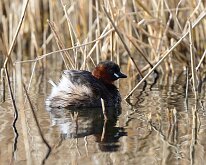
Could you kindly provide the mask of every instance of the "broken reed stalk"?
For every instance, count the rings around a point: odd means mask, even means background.
[[[100,41],[100,40],[97,40],[96,43],[93,45],[93,47],[90,49],[89,53],[86,55],[86,58],[83,64],[84,66],[87,59],[90,58],[91,61],[92,61],[93,64],[94,64],[94,66],[96,66],[92,58],[91,58],[91,55],[94,50],[97,46]],[[103,31],[102,34],[100,35],[100,37],[107,33],[111,30],[107,31],[108,27],[107,25],[106,28]],[[111,29],[113,31],[113,29]],[[107,32],[106,31],[107,31]],[[82,67],[81,67],[82,68]]]
[[[195,96],[195,99],[197,99],[197,77],[195,59],[193,51],[193,40],[192,35],[193,35],[191,26],[191,22],[189,21],[188,20],[189,28],[189,36],[190,48],[191,64],[192,78],[193,84],[193,88]]]
[[[182,0],[180,0],[177,5],[175,11],[175,19],[179,28],[182,33],[183,29],[178,19],[178,14],[180,6],[182,2]]]
[[[32,69],[32,72],[30,77],[27,89],[27,91],[29,91],[31,84],[33,76],[34,76],[36,65],[38,61],[36,61],[36,63],[35,61]]]
[[[58,33],[56,28],[55,23],[48,20],[49,21],[47,21],[52,31],[56,41],[56,43],[59,49],[60,50],[64,49],[64,45],[63,42],[62,42],[60,37]],[[71,68],[69,67],[65,58],[65,56],[68,60],[72,69],[76,68],[75,67],[75,65],[70,55],[67,51],[63,51],[62,53],[61,51],[61,55],[64,62],[65,66],[67,70]]]
[[[25,92],[26,96],[27,99],[31,110],[35,121],[36,125],[38,129],[38,131],[41,137],[43,142],[44,142],[48,149],[45,157],[42,162],[42,164],[45,164],[46,159],[48,158],[51,152],[51,148],[49,144],[46,139],[45,139],[39,123],[35,112],[34,109],[33,105],[31,101],[27,90],[26,89],[24,82],[23,84],[23,88]]]
[[[105,13],[110,22],[115,30],[120,39],[123,44],[123,45],[129,56],[134,65],[138,72],[141,77],[142,78],[143,78],[143,74],[142,74],[140,69],[139,69],[132,56],[130,51],[123,38],[115,24],[109,15],[109,13],[107,12],[105,7],[103,7]]]
[[[135,43],[131,36],[127,35],[126,35],[129,40],[136,49],[145,60],[150,66],[152,69],[153,65],[151,63],[144,54],[141,50],[136,43],[136,41]]]
[[[96,47],[96,59],[97,65],[100,61],[100,51],[99,42]],[[97,39],[99,35],[100,35],[96,29],[95,34]]]
[[[186,84],[185,95],[186,107],[188,107],[188,96],[189,82],[189,70],[187,66],[186,71]],[[186,108],[186,110],[187,110],[187,109]]]
[[[139,1],[141,0],[137,0],[135,1],[138,5],[138,6],[142,8],[144,12],[145,12],[151,17],[149,18],[154,18],[153,14],[149,11],[151,10],[148,10],[147,6],[146,6],[141,2]]]
[[[144,78],[140,80],[140,81],[129,93],[125,98],[125,100],[127,100],[139,86],[141,83],[142,85],[142,81],[143,83],[147,77],[157,68],[170,53],[176,48],[189,33],[189,31],[188,29],[186,33],[185,31],[185,33],[171,48],[164,53],[166,55],[163,55],[163,56],[154,66],[145,76]],[[204,12],[201,12],[199,16],[192,25],[191,27],[192,29],[196,27],[199,22],[206,16],[206,11],[202,11]]]
[[[88,59],[89,57],[95,67],[96,65],[94,61],[91,56],[92,53],[97,46],[98,48],[98,42],[99,44],[100,40],[96,40],[95,44],[93,46],[90,50],[88,54],[86,56],[86,48],[88,47],[85,47],[85,50],[83,63],[81,67],[80,66],[81,71],[83,69],[85,69],[87,59]],[[111,32],[109,31],[113,31],[113,29],[111,29],[107,31],[107,30],[109,26],[106,26],[102,33],[99,37],[100,38],[102,36],[106,35],[106,34]],[[99,54],[98,52],[97,54]]]
[[[3,72],[7,72],[8,74],[8,71],[6,67],[7,67],[7,63],[10,58],[12,52],[14,48],[15,42],[16,44],[17,37],[21,28],[25,15],[26,11],[29,1],[30,0],[26,0],[23,5],[23,8],[19,23],[18,24],[16,31],[12,40],[12,42],[8,52],[6,58],[4,62],[3,67],[1,70],[1,75],[2,91],[2,100],[4,103],[5,99],[5,81],[4,77]]]
[[[80,39],[79,41],[78,36],[73,26],[68,14],[66,9],[66,5],[63,4],[62,0],[61,1],[61,5],[62,3],[63,8],[67,21],[69,29],[70,36],[71,40],[72,46],[75,46],[75,39],[77,42],[76,44],[79,45],[80,45]],[[79,69],[77,67],[77,53],[75,49],[73,49],[73,51],[75,58],[75,69]],[[83,56],[83,50],[81,46],[80,49],[80,50]]]
[[[202,63],[206,55],[206,50],[205,50],[200,60],[198,66],[197,64],[196,70],[199,70],[200,66]]]
[[[19,61],[14,62],[16,63],[24,63],[33,62],[43,59],[48,56],[50,56],[50,55],[59,53],[70,50],[77,49],[81,47],[85,47],[86,46],[97,42],[98,41],[103,39],[111,33],[114,29],[109,29],[111,30],[108,30],[105,34],[94,40],[90,42],[76,46],[62,49],[60,50],[55,51],[45,54],[42,55],[38,57],[36,57],[36,59],[29,60]]]
[[[53,33],[50,33],[46,39],[45,42],[43,42],[42,46],[41,44],[41,49],[45,47],[45,45],[49,44],[49,43],[52,39],[54,37]],[[53,13],[52,9],[51,5],[52,7],[51,3],[54,3],[49,1],[48,5],[50,6],[48,6],[50,10],[49,17],[50,19],[51,17],[53,21],[53,17],[52,15]],[[60,25],[62,25],[66,20],[65,14],[62,18],[62,15],[61,18],[59,18]],[[67,11],[67,14],[70,14],[73,10],[73,8],[74,4],[73,3]]]
[[[5,61],[4,62],[3,68],[7,68],[6,67],[8,60],[10,57],[12,51],[16,42],[17,38],[18,35],[24,19],[25,15],[29,0],[25,0],[27,1],[23,4],[24,7],[23,8],[21,17],[19,23],[17,27],[17,29],[13,38],[11,45],[9,49],[8,54]]]
[[[18,112],[15,99],[13,93],[11,85],[10,78],[8,73],[7,66],[5,68],[5,74],[7,78],[8,88],[9,86],[9,92],[11,97],[12,103],[14,110],[14,118],[12,126],[14,130],[15,135],[13,149],[13,156],[14,158],[14,154],[17,149],[18,137],[19,135],[16,127],[16,123],[18,119]]]
[[[105,104],[103,99],[101,97],[101,102],[103,114],[104,116],[104,120],[107,120],[108,119],[106,113]]]
[[[63,4],[62,0],[61,0],[61,4],[63,7],[64,13],[66,17],[69,29],[70,37],[72,45],[73,47],[75,43],[75,41],[73,36],[73,32],[75,35],[75,33],[72,26],[71,22],[67,13],[66,7],[67,6]],[[72,51],[75,53],[75,50]]]

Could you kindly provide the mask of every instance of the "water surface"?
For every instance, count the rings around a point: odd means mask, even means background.
[[[205,96],[200,94],[200,100],[196,102],[189,82],[188,98],[186,98],[186,72],[180,72],[172,76],[165,77],[160,76],[155,84],[155,74],[148,79],[148,83],[146,87],[142,85],[135,93],[129,102],[122,101],[122,108],[117,110],[113,109],[108,109],[108,116],[109,120],[105,121],[101,109],[96,108],[71,110],[67,109],[50,109],[45,107],[45,99],[49,95],[51,88],[47,81],[51,76],[58,81],[59,75],[51,74],[47,74],[40,72],[33,78],[29,91],[30,105],[24,94],[20,97],[17,88],[15,94],[19,115],[16,126],[18,133],[18,138],[13,128],[14,112],[10,97],[11,96],[7,96],[6,102],[0,104],[0,162],[3,164],[8,164],[12,162],[16,164],[106,164],[165,164],[169,165],[178,164],[203,164],[206,160],[205,151],[206,147],[205,118],[206,114],[205,107]],[[129,80],[122,80],[120,84],[120,91],[123,97],[127,94],[129,86],[127,85]],[[16,139],[17,148],[14,153],[14,145]],[[203,84],[202,93],[205,91]],[[37,120],[35,122],[35,115]],[[25,81],[29,82],[29,79]]]

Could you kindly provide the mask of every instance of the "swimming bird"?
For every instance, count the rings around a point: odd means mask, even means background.
[[[111,61],[105,61],[99,63],[92,72],[87,71],[83,70],[65,70],[63,73],[59,83],[58,84],[52,83],[53,87],[51,93],[46,101],[46,105],[50,107],[60,107],[58,108],[65,107],[102,107],[101,99],[103,99],[105,107],[115,107],[120,105],[121,101],[121,97],[117,88],[114,84],[114,81],[120,78],[126,78],[127,76],[120,71],[120,67],[115,63]]]

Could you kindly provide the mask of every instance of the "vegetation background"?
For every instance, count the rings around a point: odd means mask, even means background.
[[[47,159],[52,147],[54,156],[49,158],[51,162],[60,161],[72,161],[77,162],[80,155],[74,156],[77,148],[77,143],[73,150],[67,145],[63,144],[61,152],[58,147],[61,145],[55,130],[50,127],[50,119],[45,111],[44,103],[47,93],[48,76],[58,79],[62,69],[83,69],[90,70],[102,60],[111,60],[119,64],[129,77],[121,84],[127,88],[127,98],[148,78],[150,74],[157,70],[162,75],[161,84],[171,84],[175,82],[169,82],[170,78],[182,71],[187,71],[185,84],[176,87],[174,91],[169,87],[162,92],[151,91],[145,94],[146,109],[142,108],[140,115],[135,111],[124,111],[125,115],[120,116],[120,124],[125,122],[128,135],[123,143],[126,152],[122,152],[115,161],[130,160],[129,154],[135,162],[152,160],[142,156],[142,151],[136,156],[138,149],[146,144],[148,150],[144,150],[146,155],[157,149],[158,144],[161,152],[153,156],[164,162],[180,161],[185,161],[184,156],[192,162],[197,138],[197,129],[200,123],[193,98],[188,103],[187,92],[183,86],[188,83],[188,78],[192,77],[192,83],[196,99],[198,90],[201,81],[205,81],[206,31],[206,0],[200,0],[71,0],[0,0],[0,100],[5,103],[0,103],[1,112],[1,133],[3,134],[0,146],[2,153],[7,153],[8,157],[0,153],[0,162],[7,162],[13,152],[11,162],[15,160],[15,151],[19,145],[17,154],[18,160],[32,162],[34,158],[39,157],[38,163]],[[201,115],[202,128],[198,135],[200,140],[197,144],[201,147],[197,149],[200,162],[204,161],[200,155],[205,155],[204,146],[205,138],[204,115]],[[162,152],[161,144],[166,151],[172,146],[176,146],[175,151],[184,157],[179,160],[178,154],[171,160],[171,155],[165,156]],[[90,152],[97,154],[96,145],[90,136]],[[154,134],[141,142],[141,137],[148,132]],[[192,111],[192,119],[189,119],[187,111],[188,105]],[[85,147],[87,142],[82,139],[80,149]],[[85,158],[90,159],[85,153],[81,160],[85,164]],[[180,98],[172,95],[166,93],[179,94]],[[206,106],[202,97],[201,107]],[[107,158],[98,153],[100,158],[107,160]],[[38,96],[39,92],[44,94],[44,98]],[[186,141],[179,142],[178,136]],[[18,134],[20,134],[19,143],[17,144]],[[34,152],[33,145],[39,150]],[[176,101],[179,106],[171,104]],[[30,100],[34,94],[36,99]],[[34,101],[36,107],[32,106]],[[40,83],[44,88],[40,88]],[[26,99],[28,103],[25,107]],[[158,126],[152,125],[154,122]],[[134,144],[139,144],[133,148]],[[179,150],[182,146],[184,150]],[[59,157],[55,158],[57,153]],[[51,146],[47,143],[46,138]]]
[[[10,1],[12,0],[1,0],[0,5],[0,68],[5,67],[3,63],[9,64],[9,68],[15,67],[16,62],[24,61],[33,64],[35,59],[38,60],[38,64],[45,68],[46,56],[50,62],[61,61],[64,68],[88,69],[99,62],[106,59],[111,60],[128,65],[128,71],[135,70],[135,65],[143,67],[147,64],[145,57],[153,64],[159,61],[162,56],[180,40],[182,41],[173,49],[165,62],[167,70],[174,69],[170,63],[174,62],[184,66],[190,65],[190,44],[192,44],[192,50],[197,61],[199,61],[205,51],[206,43],[206,28],[205,9],[206,2],[203,0],[193,0],[189,1],[179,0],[106,0],[102,1],[96,0],[43,0],[45,1],[38,0],[34,1],[22,0]],[[196,27],[192,27],[192,43],[190,43],[188,35],[181,39],[188,31],[190,23]],[[119,29],[115,30],[104,11],[103,7],[105,7],[114,24]],[[118,30],[123,40],[123,42],[117,34]],[[130,51],[125,50],[124,42]]]

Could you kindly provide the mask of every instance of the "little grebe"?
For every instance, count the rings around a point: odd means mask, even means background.
[[[116,80],[120,78],[126,78],[127,76],[120,72],[119,66],[113,62],[109,61],[105,61],[98,64],[92,73],[84,70],[65,70],[60,81],[58,85],[52,83],[53,87],[51,93],[46,102],[46,105],[50,107],[68,107],[72,106],[77,107],[101,107],[101,98],[104,100],[105,106],[116,106],[120,105],[121,99],[119,92],[117,88],[113,83]]]

